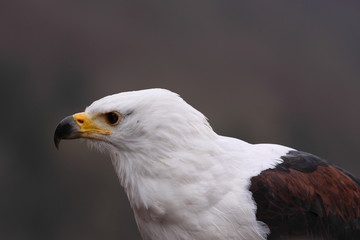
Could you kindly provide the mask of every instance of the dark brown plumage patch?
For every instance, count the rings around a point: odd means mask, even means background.
[[[295,151],[291,151],[287,155],[282,157],[284,161],[273,169],[262,171],[260,175],[253,177],[251,180],[250,190],[257,205],[257,219],[264,222],[269,226],[271,232],[269,239],[289,239],[289,237],[305,237],[305,239],[360,239],[360,181],[349,173],[341,169],[329,164],[325,161],[313,155],[307,153]]]

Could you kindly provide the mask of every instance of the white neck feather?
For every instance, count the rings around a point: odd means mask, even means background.
[[[160,131],[148,138],[142,138],[141,145],[135,144],[129,145],[127,149],[120,152],[114,149],[110,154],[112,162],[121,184],[124,188],[128,196],[130,202],[133,208],[143,207],[147,208],[152,200],[149,194],[153,194],[156,189],[152,189],[161,187],[160,185],[172,184],[176,185],[179,182],[187,181],[198,177],[200,170],[204,171],[213,164],[209,156],[204,156],[204,152],[208,155],[215,155],[219,150],[216,143],[217,135],[206,125],[206,130],[203,134],[195,133],[191,134],[182,132],[181,134],[174,129],[173,134],[176,136],[169,135],[169,131],[166,131],[166,135]],[[202,161],[200,157],[203,157],[207,161]]]

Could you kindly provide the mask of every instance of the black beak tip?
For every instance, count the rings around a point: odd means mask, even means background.
[[[73,120],[73,118],[72,116],[68,116],[61,121],[60,122],[56,128],[54,135],[54,143],[56,148],[59,149],[59,145],[62,139],[70,139],[77,138],[78,136],[78,132],[77,134],[78,127]]]
[[[59,146],[61,139],[62,138],[59,138],[55,133],[54,138],[54,143],[57,150],[59,150]]]
[[[59,150],[59,145],[61,141],[64,136],[63,124],[60,122],[55,131],[54,136],[54,143],[57,150]]]

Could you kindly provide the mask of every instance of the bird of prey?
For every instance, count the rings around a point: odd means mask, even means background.
[[[259,239],[360,239],[360,179],[314,155],[276,144],[251,144],[241,140],[216,134],[203,114],[188,104],[178,94],[160,88],[120,93],[108,96],[96,101],[86,108],[84,112],[75,114],[65,118],[59,123],[55,131],[54,140],[57,148],[61,139],[85,138],[91,146],[109,155],[120,181],[128,196],[141,235],[144,240],[189,240],[242,239],[246,240]]]

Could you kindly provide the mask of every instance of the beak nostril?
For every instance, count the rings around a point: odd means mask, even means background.
[[[87,116],[83,113],[77,113],[73,115],[73,119],[76,124],[80,126],[84,126],[82,125],[87,124]]]

